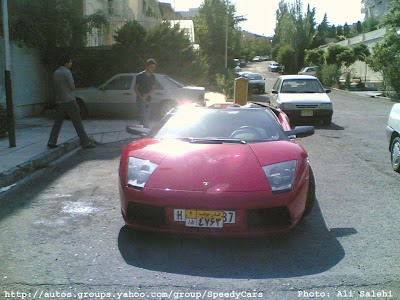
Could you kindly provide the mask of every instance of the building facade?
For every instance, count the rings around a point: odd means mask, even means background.
[[[381,19],[386,12],[388,12],[390,5],[391,0],[362,0],[363,7],[361,11],[361,12],[365,14],[365,18],[369,18],[372,17],[377,19]]]
[[[115,42],[114,38],[115,32],[128,22],[135,20],[147,30],[152,28],[162,22],[162,16],[158,1],[156,0],[82,0],[82,9],[83,15],[88,17],[97,14],[104,16],[107,21],[107,25],[100,28],[94,26],[89,28],[86,45],[90,47],[99,46],[109,46],[114,44]]]

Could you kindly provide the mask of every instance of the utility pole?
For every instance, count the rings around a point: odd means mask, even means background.
[[[225,33],[225,65],[225,69],[229,68],[228,67],[228,17],[229,13],[228,8],[228,4],[227,6],[226,15],[225,26],[226,24]]]
[[[11,62],[10,47],[9,36],[8,17],[8,13],[7,0],[2,0],[3,31],[4,37],[5,59],[5,85],[6,95],[7,117],[8,129],[9,143],[10,147],[16,147],[15,128],[14,112],[13,105],[12,92],[11,69]]]

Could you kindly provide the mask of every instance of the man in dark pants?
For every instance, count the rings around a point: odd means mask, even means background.
[[[135,90],[137,97],[137,105],[139,113],[140,124],[144,127],[149,127],[150,112],[150,108],[151,94],[155,87],[155,77],[154,72],[156,68],[156,61],[153,59],[148,59],[146,62],[146,69],[140,73],[136,77],[136,81]]]
[[[50,148],[57,148],[57,141],[64,119],[68,116],[72,121],[83,148],[93,148],[96,146],[91,143],[89,138],[86,133],[83,126],[80,114],[80,110],[74,94],[75,86],[73,77],[71,72],[72,62],[69,57],[64,57],[61,62],[61,66],[54,72],[54,76],[55,100],[57,105],[55,121],[53,126],[47,146]]]

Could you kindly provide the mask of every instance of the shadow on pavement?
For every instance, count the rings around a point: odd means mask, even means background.
[[[313,212],[290,233],[271,237],[254,237],[248,238],[238,237],[194,237],[182,235],[142,232],[132,230],[125,226],[121,228],[118,239],[119,248],[122,256],[129,265],[151,270],[195,276],[226,278],[246,278],[250,279],[273,278],[287,278],[321,273],[337,265],[343,258],[345,253],[337,237],[355,234],[356,230],[352,228],[338,228],[329,230],[326,226],[319,206],[316,202]]]

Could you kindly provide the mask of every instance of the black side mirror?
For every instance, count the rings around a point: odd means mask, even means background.
[[[295,128],[289,131],[285,131],[285,134],[290,137],[293,136],[297,136],[295,137],[300,138],[310,136],[314,134],[315,132],[314,126],[296,126]]]
[[[325,93],[331,93],[331,89],[327,89],[326,88]]]
[[[274,94],[278,94],[278,91],[274,90],[272,90],[271,93]]]

